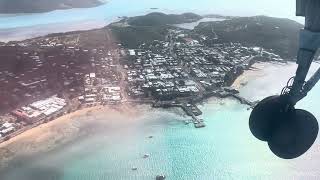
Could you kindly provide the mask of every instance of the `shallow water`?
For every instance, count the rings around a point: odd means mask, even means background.
[[[50,33],[63,32],[75,30],[84,30],[103,27],[111,22],[116,20],[119,16],[133,16],[140,15],[155,11],[169,13],[175,13],[192,12],[200,14],[217,14],[237,16],[243,16],[266,15],[276,17],[281,17],[288,18],[303,22],[303,19],[295,17],[295,2],[290,0],[284,0],[280,1],[274,0],[263,0],[259,1],[247,0],[240,0],[236,1],[230,0],[187,0],[117,0],[111,0],[106,4],[98,7],[82,9],[59,10],[46,13],[25,14],[11,15],[0,15],[0,41],[21,40],[28,38],[45,35]],[[153,10],[150,8],[158,8],[157,10]],[[59,24],[56,28],[53,24]],[[283,9],[278,8],[283,6]]]
[[[240,0],[236,1],[228,0],[199,0],[195,1],[173,0],[151,0],[153,1],[145,0],[110,0],[107,4],[97,7],[84,9],[59,10],[46,13],[24,14],[14,16],[12,15],[1,15],[0,20],[1,28],[10,28],[28,26],[32,26],[42,24],[47,24],[61,22],[71,22],[85,20],[99,20],[108,19],[111,17],[126,16],[138,13],[142,13],[151,9],[149,8],[157,8],[161,11],[188,11],[202,14],[209,13],[214,13],[228,15],[246,16],[253,15],[272,15],[278,17],[284,17],[293,18],[295,10],[295,2],[288,0],[284,0],[280,2],[276,0],[262,0],[258,2],[250,0]],[[273,8],[279,6],[284,8],[282,10]],[[25,21],[27,17],[28,21]]]
[[[154,179],[157,174],[165,174],[168,179],[176,180],[197,179],[306,179],[315,179],[320,176],[319,165],[320,154],[318,150],[320,146],[319,139],[306,154],[294,160],[282,160],[273,155],[265,143],[258,141],[252,136],[248,127],[248,117],[250,113],[246,107],[233,100],[228,99],[222,100],[212,99],[200,105],[207,127],[202,129],[196,129],[191,125],[185,125],[184,120],[189,118],[173,111],[161,110],[145,112],[141,120],[126,126],[115,126],[99,132],[93,133],[67,145],[62,146],[51,152],[38,156],[20,160],[12,164],[10,168],[0,175],[1,180],[24,180],[47,179],[67,180],[132,179],[143,180]],[[265,85],[273,88],[275,93],[280,84],[272,84],[276,72],[283,71],[283,77],[277,79],[281,82],[294,72],[294,65],[290,64],[286,66],[268,66],[262,71]],[[320,86],[317,86],[306,99],[299,103],[299,107],[304,107],[320,118],[320,113],[318,109],[320,102],[315,100],[320,99]],[[258,78],[251,80],[245,88],[255,85],[262,80]],[[274,92],[254,96],[261,99],[264,95],[269,95]],[[149,158],[143,159],[144,154],[150,154]],[[151,135],[155,137],[151,139],[147,137]],[[136,166],[136,171],[130,170]],[[95,118],[104,118],[100,115]]]

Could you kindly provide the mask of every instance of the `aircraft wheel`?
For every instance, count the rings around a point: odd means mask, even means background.
[[[291,159],[299,157],[303,154],[312,146],[316,139],[318,134],[319,128],[317,120],[310,112],[301,109],[297,109],[292,112],[289,112],[281,121],[277,122],[272,131],[271,136],[268,142],[269,147],[272,152],[279,157],[285,159]]]
[[[282,112],[286,105],[287,104],[284,99],[280,96],[270,96],[260,101],[252,111],[249,120],[249,124],[250,130],[254,136],[258,139],[262,141],[267,141],[269,140],[271,136],[272,130],[275,124],[275,122],[281,121]]]

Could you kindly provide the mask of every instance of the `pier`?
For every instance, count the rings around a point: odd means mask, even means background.
[[[206,126],[203,120],[203,119],[196,117],[202,115],[202,113],[200,109],[194,104],[186,103],[178,103],[170,101],[166,102],[157,102],[153,104],[153,107],[160,108],[160,107],[164,108],[177,107],[181,108],[187,115],[192,117],[192,121],[196,129],[197,128],[202,128]]]
[[[258,101],[253,102],[245,98],[240,96],[237,92],[230,90],[231,91],[222,90],[218,90],[216,91],[211,92],[204,94],[205,95],[199,97],[195,97],[192,102],[193,103],[170,101],[161,101],[155,102],[153,103],[153,107],[158,108],[163,108],[178,107],[182,109],[188,116],[192,117],[192,121],[195,127],[198,128],[202,128],[206,126],[202,118],[197,117],[203,114],[202,113],[200,109],[195,105],[195,103],[200,102],[204,99],[206,99],[213,96],[221,98],[226,98],[230,97],[235,99],[239,101],[242,104],[248,105],[251,108],[255,107],[258,102]]]
[[[241,95],[235,94],[230,94],[229,96],[234,98],[240,101],[241,104],[245,104],[251,106],[249,107],[254,107],[257,103],[258,102],[253,102],[248,100],[243,97],[239,96]]]
[[[197,116],[201,115],[202,113],[201,111],[196,105],[192,104],[180,104],[179,106],[185,111],[188,116],[191,116],[194,124],[195,128],[202,128],[206,126],[203,120],[203,119],[198,118]]]
[[[235,99],[239,101],[242,105],[243,104],[250,106],[252,108],[256,106],[258,102],[259,101],[255,101],[253,102],[239,95],[239,93],[228,92],[223,90],[221,90],[212,92],[206,94],[206,97],[210,97],[213,96],[221,98],[226,98],[230,97]]]

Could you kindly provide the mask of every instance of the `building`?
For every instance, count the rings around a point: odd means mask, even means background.
[[[0,126],[0,137],[6,136],[7,135],[15,131],[15,128],[12,123],[5,122],[7,123],[2,124],[2,126]]]

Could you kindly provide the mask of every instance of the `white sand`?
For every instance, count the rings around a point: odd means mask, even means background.
[[[88,127],[100,127],[108,125],[109,126],[120,126],[135,123],[143,112],[131,105],[127,104],[125,105],[120,105],[115,108],[106,107],[102,106],[87,108],[61,117],[46,124],[43,124],[27,131],[5,142],[0,144],[0,167],[6,165],[7,162],[18,156],[33,154],[39,152],[46,152],[61,144],[69,142],[75,138]],[[139,108],[144,107],[145,106],[139,106]],[[104,118],[99,118],[100,115]]]
[[[247,71],[237,79],[233,85],[233,87],[240,89],[240,95],[250,100],[260,100],[265,97],[273,95],[280,94],[282,89],[282,88],[286,86],[287,82],[291,77],[295,76],[295,72],[298,66],[293,62],[283,64],[285,63],[258,63],[254,64],[252,70]],[[310,70],[309,76],[317,70],[320,65],[314,62]]]

